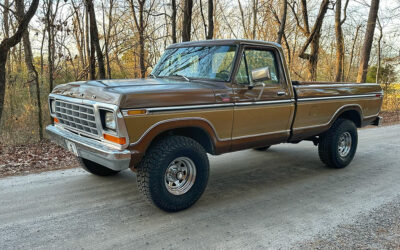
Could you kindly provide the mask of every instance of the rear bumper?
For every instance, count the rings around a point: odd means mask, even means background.
[[[116,149],[108,146],[96,140],[84,137],[71,132],[53,125],[50,125],[45,128],[48,134],[52,141],[66,149],[68,149],[66,144],[66,140],[75,144],[78,156],[92,161],[104,166],[113,170],[120,171],[128,168],[131,160],[131,153],[128,149],[122,150]]]

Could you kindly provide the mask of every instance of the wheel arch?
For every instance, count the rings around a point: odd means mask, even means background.
[[[132,150],[137,151],[142,155],[144,155],[148,148],[157,141],[168,135],[179,135],[188,137],[198,142],[205,149],[207,153],[216,154],[216,145],[219,140],[214,127],[213,126],[210,121],[206,120],[206,119],[194,117],[195,118],[180,118],[168,120],[161,121],[155,124],[148,129],[137,142],[134,142],[130,147]]]
[[[337,111],[336,115],[334,117],[331,122],[329,127],[331,127],[336,120],[340,118],[347,119],[351,121],[359,128],[362,126],[362,120],[363,118],[362,111],[361,107],[357,104],[358,105],[350,105],[343,107]]]

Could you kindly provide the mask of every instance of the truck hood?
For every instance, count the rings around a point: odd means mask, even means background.
[[[139,108],[186,105],[215,103],[215,97],[212,85],[204,83],[182,81],[174,79],[135,79],[113,80],[105,80],[89,81],[73,82],[56,86],[52,93],[65,96],[82,99],[91,100],[99,102],[117,105],[122,109],[131,108]]]

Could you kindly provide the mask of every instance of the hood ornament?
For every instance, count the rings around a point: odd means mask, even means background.
[[[95,99],[96,99],[96,95],[92,95],[92,98]]]

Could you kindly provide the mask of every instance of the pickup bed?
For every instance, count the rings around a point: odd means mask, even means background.
[[[154,204],[165,211],[178,211],[189,207],[199,199],[207,184],[209,169],[207,153],[215,155],[246,149],[266,150],[272,145],[282,143],[296,143],[307,139],[318,146],[320,160],[329,167],[338,168],[346,167],[353,159],[357,146],[357,128],[369,125],[379,125],[381,120],[379,116],[383,95],[381,87],[377,84],[365,84],[291,81],[281,46],[275,43],[244,40],[213,40],[174,44],[168,47],[148,79],[102,80],[70,83],[57,86],[49,96],[49,109],[55,123],[46,128],[53,141],[73,152],[79,159],[83,168],[96,175],[106,176],[116,174],[120,171],[129,168],[137,172],[138,188]]]

